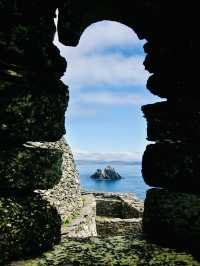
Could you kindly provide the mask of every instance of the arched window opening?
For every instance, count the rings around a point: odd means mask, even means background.
[[[158,98],[153,95],[145,88],[149,73],[144,69],[143,63],[145,56],[143,48],[145,41],[140,41],[132,29],[120,23],[111,21],[102,21],[93,24],[86,29],[82,35],[79,43],[77,47],[66,47],[59,43],[56,36],[55,43],[60,50],[62,56],[66,58],[68,65],[67,70],[62,79],[69,87],[70,93],[70,101],[66,116],[66,121],[67,139],[72,148],[80,174],[82,188],[93,191],[126,192],[132,192],[144,200],[147,187],[141,176],[141,160],[146,144],[146,123],[143,117],[141,110],[142,105],[158,101]],[[112,180],[101,181],[90,178],[97,168],[104,169],[107,165],[111,165],[123,178],[115,182]]]

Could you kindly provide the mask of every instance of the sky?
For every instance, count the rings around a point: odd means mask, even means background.
[[[146,123],[141,110],[142,105],[159,101],[161,100],[157,97],[152,95],[145,87],[149,74],[144,68],[143,63],[145,56],[143,48],[145,41],[140,41],[133,30],[126,26],[117,22],[107,21],[101,21],[90,26],[84,31],[77,47],[68,47],[60,44],[56,34],[54,42],[60,50],[62,56],[66,58],[68,66],[66,72],[62,78],[63,82],[69,86],[70,95],[70,99],[65,121],[66,127],[66,138],[74,153],[75,159],[104,160],[120,160],[124,161],[137,160],[141,160],[146,144]]]

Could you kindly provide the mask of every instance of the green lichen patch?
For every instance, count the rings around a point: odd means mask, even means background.
[[[46,149],[32,146],[22,145],[15,147],[11,148],[1,147],[0,152],[0,182],[1,190],[25,190],[46,189],[51,188],[58,183],[62,175],[61,167],[62,163],[62,151],[55,149]]]
[[[176,250],[161,247],[157,245],[149,243],[145,240],[139,237],[113,237],[111,238],[94,238],[83,240],[78,240],[66,239],[59,245],[55,246],[54,250],[43,254],[40,258],[33,260],[14,262],[11,266],[48,266],[76,266],[78,265],[89,266],[150,266],[148,265],[157,266],[195,266],[199,266],[200,263],[189,254],[175,251]]]
[[[57,6],[55,1],[48,1],[48,8],[45,3],[32,1],[32,3],[24,1],[6,1],[0,0],[0,17],[1,21],[0,26],[0,38],[1,58],[10,63],[22,64],[39,72],[49,71],[52,75],[53,73],[61,77],[65,71],[66,67],[66,62],[64,58],[60,56],[60,53],[57,47],[53,45],[53,42],[56,30],[54,19],[55,13]]]
[[[31,256],[42,252],[50,248],[60,240],[60,234],[61,220],[55,208],[49,205],[47,201],[42,200],[40,196],[36,194],[31,194],[26,196],[20,196],[16,197],[12,196],[0,196],[0,265],[4,265],[5,261],[16,258]]]
[[[55,141],[60,139],[65,134],[64,117],[68,101],[68,92],[67,87],[61,81],[51,80],[51,79],[39,82],[33,79],[22,82],[14,83],[5,90],[1,92],[0,103],[0,137],[2,141],[16,141],[23,143],[27,141]]]
[[[148,235],[148,237],[159,243],[167,244],[169,246],[183,248],[187,250],[190,250],[196,253],[199,253],[200,243],[200,196],[196,194],[179,193],[171,192],[165,189],[150,189],[147,193],[145,204],[143,219],[143,228],[144,232]]]
[[[200,160],[199,145],[195,143],[155,143],[147,146],[145,152],[143,156],[142,168],[142,172],[145,182],[149,185],[153,187],[160,187],[175,191],[190,193],[199,193],[200,189],[200,181],[199,177],[200,171]]]
[[[170,140],[174,142],[178,141],[191,143],[191,142],[195,143],[199,141],[200,128],[199,125],[199,118],[200,114],[199,110],[199,96],[194,98],[194,94],[190,100],[189,97],[184,98],[174,101],[164,101],[146,105],[142,106],[142,110],[147,121],[147,139],[150,141],[166,141]],[[156,75],[152,75],[148,81],[149,85],[152,81],[153,78],[156,83],[158,78]],[[172,80],[170,81],[163,77],[165,80],[160,88],[163,88],[167,84],[166,81],[170,83],[166,86],[174,82]],[[197,95],[195,90],[196,97]],[[158,86],[154,86],[157,88]]]

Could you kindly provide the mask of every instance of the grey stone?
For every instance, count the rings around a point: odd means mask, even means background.
[[[60,241],[61,220],[55,208],[52,207],[48,202],[44,200],[38,194],[30,193],[28,195],[20,196],[5,195],[5,196],[0,195],[0,265],[5,265],[6,260],[21,258],[40,254],[47,250]]]
[[[110,166],[107,166],[104,170],[98,169],[97,170],[92,176],[91,174],[91,178],[95,179],[104,180],[116,180],[121,179],[121,177],[115,170],[115,169]]]
[[[0,185],[1,191],[8,191],[12,192],[17,191],[32,191],[36,189],[46,189],[51,188],[58,183],[60,179],[62,174],[61,170],[62,160],[62,152],[54,147],[50,149],[39,147],[27,143],[23,145],[5,147],[7,146],[0,146]]]
[[[200,248],[200,195],[196,194],[189,194],[177,192],[171,192],[167,190],[163,189],[150,189],[147,193],[145,204],[143,219],[143,229],[148,238],[158,243],[161,243],[171,247],[184,248],[185,250],[189,250],[199,254]]]
[[[160,187],[169,189],[175,191],[193,193],[200,193],[200,181],[199,177],[200,173],[200,145],[197,143],[184,143],[160,143],[152,144],[147,146],[143,156],[142,167],[142,174],[145,181],[148,185],[155,187]]]
[[[72,152],[69,145],[68,145],[63,137],[60,141],[48,143],[43,143],[39,142],[34,144],[41,148],[45,148],[52,149],[52,148],[60,150],[62,153],[62,164],[61,168],[62,172],[61,178],[58,184],[51,189],[47,190],[42,190],[38,192],[53,205],[57,208],[58,212],[61,216],[63,221],[70,218],[75,213],[79,211],[83,204],[81,197],[80,186],[80,178],[74,161]]]

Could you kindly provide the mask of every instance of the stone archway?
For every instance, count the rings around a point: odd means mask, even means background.
[[[150,190],[147,195],[143,224],[145,234],[154,241],[176,246],[198,253],[199,249],[200,208],[199,185],[199,152],[198,148],[199,132],[199,92],[196,88],[198,77],[190,66],[194,64],[198,43],[196,39],[197,26],[196,20],[198,7],[194,4],[139,0],[117,3],[111,0],[107,1],[60,1],[56,4],[53,0],[47,3],[39,1],[3,0],[0,3],[0,46],[1,50],[0,63],[0,75],[1,79],[0,90],[0,129],[1,147],[0,180],[1,184],[0,203],[0,228],[3,235],[0,240],[0,253],[5,255],[0,259],[0,263],[16,257],[21,257],[46,250],[59,241],[60,220],[55,210],[33,193],[34,188],[45,186],[49,187],[54,183],[55,171],[61,162],[61,153],[57,150],[37,149],[23,145],[28,141],[56,141],[65,133],[64,126],[64,115],[68,98],[67,87],[59,80],[66,68],[66,63],[52,43],[55,32],[55,26],[53,22],[55,11],[59,7],[59,22],[58,29],[60,41],[66,45],[76,44],[84,28],[91,23],[99,20],[106,19],[118,21],[133,28],[140,38],[145,38],[148,42],[145,46],[145,50],[148,54],[145,61],[146,69],[152,73],[147,85],[149,90],[160,97],[167,98],[167,102],[143,107],[144,112],[148,122],[148,140],[159,142],[149,147],[145,153],[143,163],[143,170],[145,181],[151,185],[164,188]],[[186,20],[187,14],[192,14],[191,20]],[[151,159],[157,157],[159,153],[159,162]],[[44,165],[49,165],[48,175]],[[185,29],[189,29],[190,34],[185,34]],[[57,179],[60,175],[59,170],[56,174]]]

